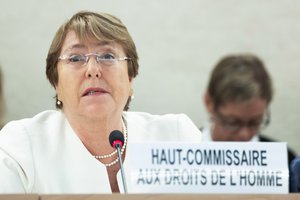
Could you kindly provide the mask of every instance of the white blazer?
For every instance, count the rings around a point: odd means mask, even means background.
[[[48,110],[40,113],[32,118],[13,121],[4,126],[0,133],[0,193],[26,193],[49,194],[74,194],[103,193],[111,193],[106,167],[91,155],[71,128],[63,113],[59,111]],[[186,115],[181,114],[154,115],[138,112],[124,112],[124,117],[127,123],[128,137],[128,144],[127,148],[130,148],[130,143],[141,141],[189,141],[193,142],[197,141],[201,142],[201,133],[198,129]],[[123,190],[120,171],[118,177],[119,189]],[[124,166],[126,172],[128,167],[125,159]],[[126,157],[131,156],[126,153]]]

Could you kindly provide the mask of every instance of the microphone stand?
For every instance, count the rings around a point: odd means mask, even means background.
[[[123,185],[124,193],[127,194],[127,188],[124,170],[122,160],[122,156],[120,150],[120,145],[118,142],[116,145],[117,153],[119,158],[119,162],[121,173]]]

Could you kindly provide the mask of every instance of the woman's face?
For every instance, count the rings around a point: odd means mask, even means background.
[[[59,100],[63,102],[63,110],[67,117],[86,117],[94,120],[120,116],[126,103],[128,98],[131,94],[132,82],[128,75],[127,62],[126,60],[120,60],[109,62],[115,58],[122,58],[126,56],[121,45],[116,43],[96,40],[80,41],[74,31],[70,31],[67,35],[62,47],[62,50],[60,55],[62,59],[58,63],[58,83],[56,86],[56,91]],[[91,54],[86,57],[79,57],[76,55],[86,55]],[[89,60],[86,62],[81,60],[85,59]],[[70,57],[73,59],[70,61]]]

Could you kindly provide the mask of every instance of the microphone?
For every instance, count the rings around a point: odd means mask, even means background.
[[[125,176],[122,160],[122,157],[120,149],[121,149],[124,143],[124,136],[121,131],[117,130],[115,130],[111,132],[109,136],[109,141],[112,147],[116,149],[117,149],[117,153],[118,155],[120,168],[122,177],[122,181],[123,185],[124,193],[127,194],[127,188]]]

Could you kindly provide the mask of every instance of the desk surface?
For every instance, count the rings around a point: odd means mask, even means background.
[[[40,200],[40,197],[41,196],[32,194],[28,195],[30,194],[25,195],[21,194],[20,195],[18,194],[6,195],[0,194],[0,200]]]
[[[126,195],[122,194],[108,194],[98,195],[100,194],[90,195],[0,195],[0,200],[99,200],[103,199],[108,200],[163,200],[197,200],[201,199],[210,200],[300,200],[300,193],[295,194],[277,195],[259,195],[255,194],[251,195],[237,194],[223,194],[225,195],[219,194],[215,195],[211,194],[130,194]]]

